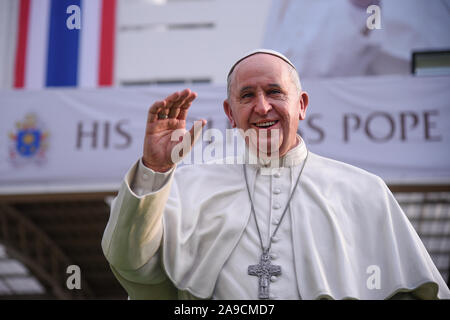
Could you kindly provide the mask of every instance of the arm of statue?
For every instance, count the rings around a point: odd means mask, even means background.
[[[153,258],[153,265],[157,265],[158,252],[162,237],[162,218],[164,207],[169,195],[171,182],[174,170],[164,173],[160,173],[144,168],[140,159],[128,172],[119,190],[118,196],[112,201],[110,217],[102,239],[102,248],[107,259],[115,270],[121,273],[132,273],[140,269]]]
[[[158,173],[144,167],[141,159],[128,172],[119,190],[118,195],[111,204],[111,214],[102,239],[102,249],[116,278],[126,290],[131,299],[154,299],[159,298],[174,299],[175,297],[164,292],[168,290],[173,293],[164,283],[168,280],[162,267],[160,256],[160,247],[163,232],[162,219],[165,204],[169,196],[174,169],[164,173]]]
[[[163,234],[162,218],[167,200],[169,195],[176,162],[172,158],[172,149],[186,138],[192,147],[195,140],[193,127],[189,132],[185,130],[185,122],[188,109],[195,98],[196,94],[187,89],[181,92],[177,92],[169,96],[164,100],[155,102],[149,110],[146,128],[143,157],[128,172],[111,207],[111,214],[102,239],[102,249],[115,275],[128,292],[131,298],[150,298],[142,293],[145,287],[150,285],[154,286],[168,281],[162,268],[159,255]],[[172,135],[177,130],[177,140],[173,141]],[[207,123],[202,119],[202,127]],[[168,115],[163,117],[158,115]]]

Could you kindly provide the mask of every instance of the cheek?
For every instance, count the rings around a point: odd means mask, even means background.
[[[289,130],[295,121],[295,118],[294,120],[293,115],[287,112],[286,111],[283,115],[282,113],[283,125],[284,126],[282,126],[285,131],[288,130]]]
[[[290,113],[285,113],[287,114],[283,114],[283,123],[280,129],[280,135],[281,137],[285,136],[284,137],[288,136],[292,134],[296,134],[297,130],[298,122],[298,118],[295,118],[299,116],[291,113]]]
[[[246,112],[241,112],[239,116],[239,121],[241,125],[247,125],[249,121],[249,114]]]
[[[242,110],[240,119],[246,123],[248,124],[252,118],[253,114],[253,112],[251,108],[246,108]]]
[[[235,113],[236,116],[234,118],[235,124],[239,127],[247,126],[250,118],[251,113],[244,109],[239,110],[241,111]]]

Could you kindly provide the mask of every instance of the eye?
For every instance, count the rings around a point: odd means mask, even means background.
[[[281,94],[281,90],[277,89],[271,89],[267,92],[270,94]]]
[[[249,98],[253,96],[253,93],[248,92],[246,93],[245,93],[241,95],[241,99]]]

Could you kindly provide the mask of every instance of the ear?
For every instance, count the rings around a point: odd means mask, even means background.
[[[300,106],[299,115],[299,120],[304,120],[306,117],[306,112],[309,101],[309,97],[307,93],[308,92],[302,91],[299,98],[299,108]]]
[[[227,116],[233,128],[236,128],[236,124],[233,118],[231,106],[228,101],[228,99],[227,99],[223,101],[223,106],[225,113]]]

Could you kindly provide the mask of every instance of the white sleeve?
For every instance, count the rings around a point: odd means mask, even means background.
[[[170,191],[171,183],[175,168],[166,173],[159,173],[145,167],[140,159],[127,173],[117,196],[112,202],[110,216],[102,240],[102,248],[105,256],[112,268],[124,278],[135,283],[144,284],[153,284],[163,282],[166,277],[161,264],[159,250],[163,234],[162,219],[163,213]]]
[[[144,165],[141,158],[138,162],[137,169],[134,176],[130,182],[130,187],[133,192],[138,196],[143,196],[161,189],[168,180],[174,170],[173,168],[167,172],[163,173],[156,172],[149,168]]]

